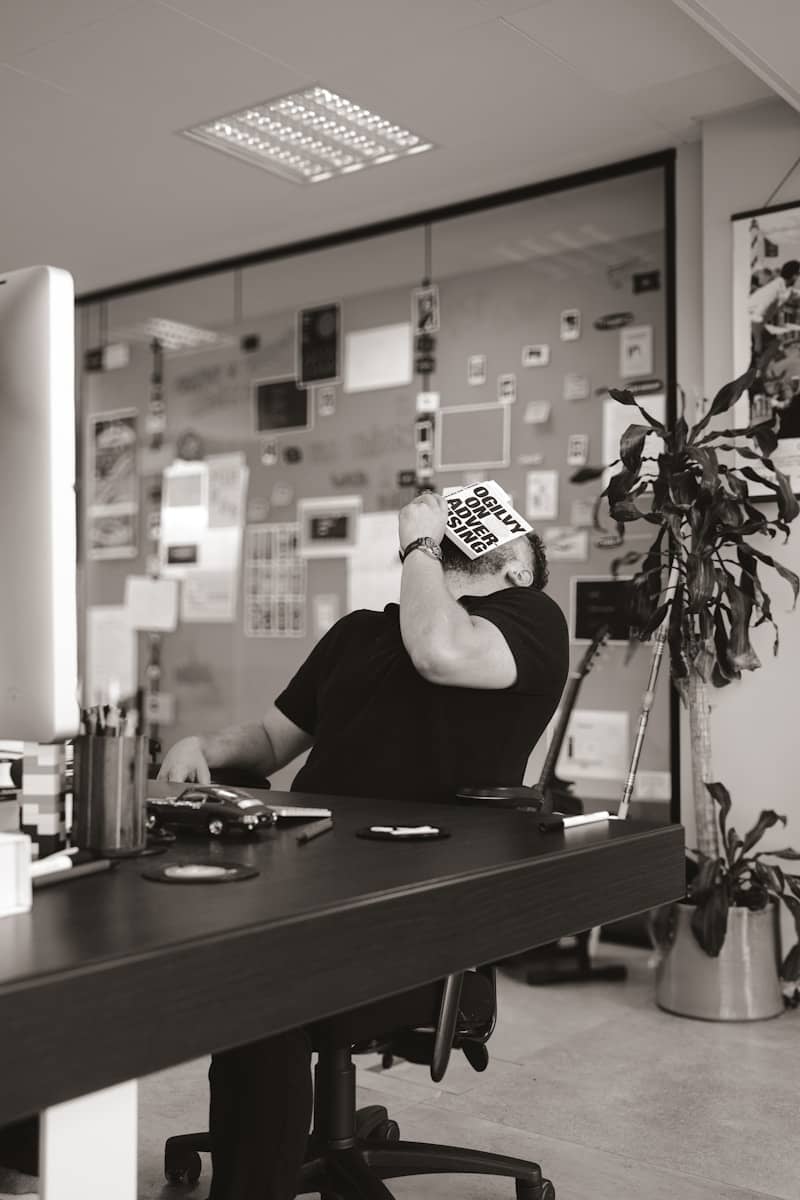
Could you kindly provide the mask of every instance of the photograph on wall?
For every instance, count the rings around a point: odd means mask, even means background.
[[[529,345],[525,345],[522,349],[521,359],[523,367],[537,367],[549,365],[550,359],[550,348],[549,344],[533,344]]]
[[[485,384],[487,380],[487,356],[479,354],[468,357],[467,368],[467,381],[469,386],[477,386]]]
[[[313,427],[313,407],[310,401],[311,392],[299,386],[294,377],[258,380],[253,381],[253,399],[255,419],[255,429],[257,433],[274,434],[307,431]]]
[[[497,398],[500,403],[508,404],[516,401],[517,391],[517,382],[515,373],[499,374],[497,382]]]
[[[244,632],[246,637],[304,637],[306,632],[307,566],[298,552],[298,526],[294,523],[274,523],[247,526],[245,537],[244,572]]]
[[[653,327],[648,325],[623,328],[620,333],[620,356],[619,371],[621,378],[626,379],[652,375],[653,368]]]
[[[430,333],[438,333],[440,326],[439,303],[439,288],[435,285],[429,285],[414,290],[412,294],[412,321],[415,334]]]
[[[359,495],[299,499],[297,506],[299,533],[299,553],[304,557],[327,558],[345,556],[352,552],[358,542],[358,523],[363,501]]]
[[[114,513],[95,511],[88,514],[88,538],[89,558],[94,559],[135,558],[138,552],[138,510]]]
[[[531,521],[552,520],[558,519],[558,472],[554,470],[533,470],[526,473],[526,505],[525,514]]]
[[[580,339],[581,327],[581,315],[580,310],[574,308],[561,311],[560,318],[560,340],[565,341],[572,341]]]
[[[87,530],[88,554],[91,559],[135,558],[138,550],[139,483],[137,469],[137,416],[134,409],[94,415],[89,422],[89,501],[87,507]]]
[[[94,415],[89,420],[90,452],[90,488],[88,503],[90,510],[120,511],[125,508],[129,510],[138,506],[137,453],[137,413],[133,409]]]
[[[303,387],[313,384],[338,382],[340,375],[340,353],[341,305],[337,302],[318,306],[298,311],[296,320],[297,356],[297,379]]]
[[[800,203],[796,203],[733,217],[733,279],[734,373],[736,378],[746,372],[752,359],[774,349],[774,355],[749,392],[738,402],[734,411],[736,428],[743,428],[758,421],[775,419],[779,446],[771,456],[776,466],[787,475],[795,493],[800,493]],[[753,485],[752,495],[773,496],[770,490]]]

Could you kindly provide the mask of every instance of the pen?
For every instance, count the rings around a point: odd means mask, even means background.
[[[313,823],[297,836],[296,840],[298,844],[304,844],[333,828],[333,821],[332,817],[327,817]]]

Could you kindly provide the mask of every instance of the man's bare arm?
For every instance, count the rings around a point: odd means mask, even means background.
[[[173,746],[166,756],[158,778],[181,782],[195,780],[201,783],[210,783],[210,773],[214,768],[229,767],[241,767],[268,776],[287,764],[313,744],[313,738],[287,718],[274,704],[260,722],[232,726],[214,735],[184,738]]]

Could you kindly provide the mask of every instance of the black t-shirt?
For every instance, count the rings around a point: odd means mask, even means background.
[[[512,786],[521,784],[530,751],[541,736],[559,701],[568,671],[568,633],[562,612],[552,599],[535,589],[510,587],[482,597],[465,596],[460,602],[470,614],[490,620],[502,631],[517,664],[517,681],[507,689],[460,688],[429,683],[417,672],[402,642],[398,604],[387,605],[384,611],[358,610],[344,617],[321,639],[275,703],[285,716],[315,738],[309,757],[291,785],[294,791],[402,799],[448,800],[460,786]]]

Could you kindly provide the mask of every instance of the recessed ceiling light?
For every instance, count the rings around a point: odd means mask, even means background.
[[[132,341],[147,341],[158,340],[165,350],[172,351],[195,349],[217,348],[234,343],[234,339],[227,335],[169,319],[153,317],[121,330],[115,329],[115,337],[124,337]]]
[[[276,97],[181,131],[182,135],[209,145],[295,182],[321,182],[337,175],[350,174],[368,166],[380,165],[433,149],[433,143],[322,86],[312,85],[302,91]]]

